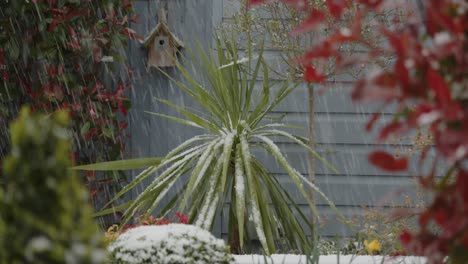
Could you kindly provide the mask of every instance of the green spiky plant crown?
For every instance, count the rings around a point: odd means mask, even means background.
[[[254,148],[262,149],[271,155],[284,169],[301,194],[307,201],[315,216],[319,217],[307,189],[303,186],[304,182],[316,191],[336,210],[334,206],[318,188],[311,183],[290,165],[271,137],[285,137],[305,148],[332,169],[334,168],[313,151],[307,144],[307,139],[293,135],[284,130],[289,126],[278,123],[266,123],[265,119],[279,103],[298,86],[289,81],[280,82],[276,93],[270,93],[272,85],[269,81],[268,69],[264,63],[262,49],[254,57],[248,48],[246,58],[240,58],[235,47],[228,42],[223,43],[218,39],[216,57],[199,48],[196,55],[191,53],[191,59],[208,85],[205,87],[179,62],[176,67],[186,81],[180,81],[163,72],[175,84],[197,102],[203,110],[187,109],[165,100],[158,100],[177,110],[184,118],[175,117],[157,113],[153,114],[206,131],[206,134],[198,135],[184,142],[142,172],[113,199],[117,199],[156,173],[156,178],[137,197],[120,208],[126,207],[124,224],[139,212],[152,213],[156,208],[164,207],[158,214],[162,216],[174,208],[188,213],[190,221],[196,225],[211,230],[215,217],[229,194],[231,203],[230,210],[229,235],[232,247],[237,246],[240,252],[244,251],[245,243],[250,240],[245,228],[250,215],[257,236],[265,253],[270,255],[278,250],[274,240],[281,239],[286,242],[288,248],[306,252],[311,249],[311,242],[307,237],[300,223],[301,217],[312,231],[314,225],[301,211],[275,176],[268,173],[267,168],[251,153]],[[174,188],[175,184],[185,177],[189,178],[185,182],[183,188]],[[261,73],[263,76],[261,89],[254,89]],[[76,169],[95,169],[96,165],[82,166]],[[163,197],[173,196],[170,201],[162,205]],[[133,162],[122,161],[117,164],[133,166]],[[112,169],[112,165],[100,164],[101,168]],[[112,208],[102,212],[110,213]],[[232,241],[237,241],[237,245],[233,245]]]

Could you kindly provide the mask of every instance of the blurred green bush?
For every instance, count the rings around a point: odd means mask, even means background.
[[[32,114],[28,108],[23,108],[17,120],[12,122],[10,126],[11,146],[11,154],[6,157],[4,161],[5,189],[0,197],[0,263],[102,263],[106,257],[106,252],[103,246],[103,238],[92,218],[87,193],[76,175],[68,169],[71,165],[70,133],[67,128],[71,122],[67,112],[59,111],[51,115]]]

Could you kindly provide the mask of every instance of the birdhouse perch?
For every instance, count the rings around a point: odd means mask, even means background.
[[[144,47],[148,50],[148,69],[150,66],[160,68],[165,67],[171,67],[175,66],[176,62],[177,54],[184,46],[183,42],[178,39],[169,29],[167,22],[167,12],[165,8],[161,8],[159,12],[159,23],[153,29],[145,38],[143,42]]]

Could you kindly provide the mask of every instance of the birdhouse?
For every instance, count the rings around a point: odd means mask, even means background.
[[[177,54],[184,45],[170,30],[167,24],[167,14],[165,9],[161,9],[159,13],[159,23],[155,27],[145,38],[143,43],[144,47],[148,50],[148,69],[150,66],[160,68],[165,67],[171,67],[175,66],[176,62]]]

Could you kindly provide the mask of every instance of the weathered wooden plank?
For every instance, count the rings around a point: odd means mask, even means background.
[[[354,237],[356,234],[345,225],[329,207],[325,206],[316,206],[320,213],[321,221],[315,226],[318,230],[318,235],[321,237],[337,238],[338,237]],[[363,219],[362,217],[367,209],[363,207],[348,207],[338,206],[340,213],[347,219],[353,219],[356,224]],[[229,211],[227,206],[224,206],[222,213],[222,234],[225,239],[227,237],[228,227],[227,223],[229,215]],[[246,230],[255,239],[253,224],[250,220],[246,224]],[[310,207],[301,204],[299,207],[306,216],[311,214]],[[308,237],[312,235],[310,230],[301,218],[300,223],[301,221],[305,233]],[[391,208],[377,208],[383,214],[390,214],[393,209]],[[359,229],[355,231],[361,231]]]
[[[355,175],[324,175],[318,174],[316,177],[316,184],[321,191],[337,206],[396,206],[404,206],[408,198],[414,200],[418,198],[416,192],[414,192],[415,184],[415,178],[408,176],[377,176]],[[275,174],[282,187],[286,189],[296,204],[307,205],[307,201],[301,194],[287,174]],[[317,194],[315,204],[324,206],[328,205],[326,201]],[[230,195],[225,203],[230,203]]]
[[[396,151],[395,146],[387,146],[381,145],[376,147],[372,145],[328,144],[318,144],[315,151],[335,167],[338,171],[340,175],[371,175],[376,176],[393,175],[397,176],[414,175],[420,175],[417,173],[420,169],[419,164],[419,157],[414,156],[410,157],[408,172],[400,172],[390,173],[379,169],[369,163],[368,158],[368,154],[372,151],[378,149],[390,151]],[[278,145],[287,159],[293,167],[303,174],[307,174],[307,151],[298,145],[286,143],[279,143]],[[282,167],[268,154],[263,149],[257,148],[252,151],[256,158],[261,162],[267,166],[272,173],[284,173]],[[316,158],[316,174],[335,175],[335,173]],[[430,169],[431,163],[435,155],[433,151],[429,151],[426,163],[422,165],[426,172]],[[445,167],[441,164],[437,169],[437,173],[440,174],[444,171]]]
[[[414,193],[415,182],[413,177],[377,176],[366,176],[354,175],[350,176],[344,175],[316,175],[316,184],[335,205],[342,206],[372,206],[376,205],[383,206],[403,206],[408,198],[417,199],[415,191]],[[296,189],[294,185],[287,175],[278,175],[278,179],[284,188],[292,190]],[[293,198],[296,203],[306,205],[307,202],[298,191],[288,192]],[[327,205],[326,201],[318,195],[316,195],[316,205]]]
[[[390,122],[393,117],[389,115],[383,116],[375,123],[374,129],[369,132],[365,131],[365,126],[372,115],[364,114],[356,114],[344,113],[340,114],[316,113],[315,118],[315,143],[320,144],[376,144],[376,139],[379,133],[380,129]],[[294,126],[294,128],[289,128],[283,129],[293,134],[307,138],[309,137],[308,124],[308,113],[300,113],[296,112],[284,113],[279,112],[270,116],[271,120],[265,121],[264,124],[273,123],[279,123]],[[402,136],[398,139],[390,139],[384,144],[397,145],[409,145],[414,143],[414,135],[410,133],[408,135]],[[292,142],[290,139],[283,137],[273,137],[276,142]]]
[[[326,113],[330,114],[337,113],[354,113],[358,114],[375,113],[391,114],[395,113],[395,106],[392,105],[384,107],[379,103],[367,103],[363,104],[353,102],[350,96],[354,86],[353,82],[331,82],[324,85],[316,84],[312,85],[314,91],[315,103],[315,114]],[[289,96],[284,99],[272,112],[304,113],[309,111],[308,104],[309,88],[308,84],[301,82]],[[271,81],[270,94],[271,92],[270,98],[273,98],[283,83],[282,81]],[[263,81],[257,81],[255,85],[255,91],[257,92],[261,91]]]

